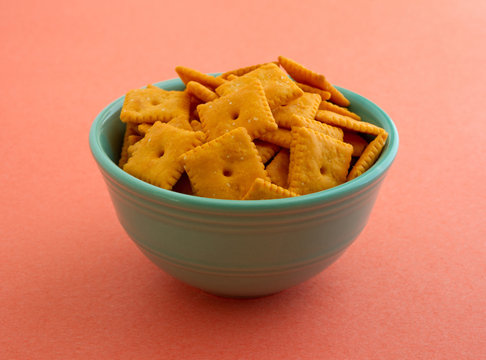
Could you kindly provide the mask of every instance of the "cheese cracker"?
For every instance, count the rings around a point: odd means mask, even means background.
[[[290,153],[288,149],[281,149],[278,153],[266,167],[267,173],[272,183],[284,188],[288,188],[288,177],[289,169]]]
[[[279,55],[279,62],[281,66],[285,69],[290,76],[298,82],[302,83],[330,92],[331,96],[330,101],[339,105],[348,107],[350,103],[348,99],[345,98],[343,94],[327,81],[323,74],[319,74],[288,58]]]
[[[250,72],[231,81],[228,81],[216,89],[216,93],[222,96],[231,93],[239,91],[239,89],[247,85],[249,79],[257,79],[261,81],[264,91],[270,107],[272,109],[278,106],[283,105],[302,95],[303,91],[291,80],[283,70],[273,63],[269,63],[261,66]]]
[[[249,190],[241,200],[257,200],[278,199],[298,196],[298,195],[284,188],[283,188],[261,178],[257,178],[252,185]]]
[[[289,102],[288,104],[279,106],[272,111],[274,117],[279,127],[283,127],[289,129],[294,125],[295,117],[299,116],[313,120],[318,110],[319,105],[321,102],[321,98],[318,94],[308,93],[304,93],[303,95]]]
[[[352,146],[329,136],[321,133],[314,130],[301,127],[296,127],[292,129],[292,141],[290,151],[289,174],[289,190],[301,195],[312,193],[319,191],[328,189],[341,184],[345,182],[353,150]]]
[[[153,123],[157,121],[167,122],[176,117],[189,117],[190,99],[187,93],[183,91],[167,91],[151,85],[149,85],[145,88],[132,90],[127,93],[125,97],[120,116],[121,122],[146,123]]]
[[[262,86],[259,80],[251,78],[247,84],[238,91],[226,94],[211,102],[199,105],[197,108],[203,129],[208,136],[208,140],[212,140],[238,127],[244,127],[252,138],[258,138],[261,134],[278,129],[265,96]]]
[[[131,146],[129,149],[131,156],[123,167],[124,170],[134,176],[146,182],[165,189],[171,189],[173,185],[177,182],[183,171],[183,164],[179,157],[182,154],[202,144],[204,140],[204,134],[200,132],[187,131],[161,122],[156,122],[147,132],[143,139]]]
[[[247,192],[256,178],[268,179],[267,175],[254,143],[244,127],[239,127],[182,155],[184,166],[190,180],[195,195],[204,197],[226,199],[241,199]]]
[[[386,142],[388,135],[386,131],[382,131],[375,139],[368,144],[363,152],[347,176],[347,180],[349,181],[357,177],[362,174],[370,168],[376,161],[381,153]]]

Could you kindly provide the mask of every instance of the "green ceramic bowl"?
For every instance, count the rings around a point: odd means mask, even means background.
[[[331,189],[299,197],[284,199],[251,201],[223,200],[198,197],[165,190],[144,182],[126,173],[117,166],[125,125],[118,120],[124,97],[116,100],[103,109],[92,125],[89,139],[91,150],[105,181],[120,223],[141,251],[154,263],[170,275],[188,284],[213,294],[232,297],[254,297],[273,294],[303,282],[319,273],[336,260],[358,236],[366,225],[382,182],[396,155],[399,141],[396,128],[389,116],[373,103],[359,95],[345,89],[338,88],[351,102],[351,109],[361,116],[363,120],[384,128],[389,134],[386,145],[378,161],[364,174],[353,180]],[[155,84],[167,90],[181,90],[185,87],[178,78]]]

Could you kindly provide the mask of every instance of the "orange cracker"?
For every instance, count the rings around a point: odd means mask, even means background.
[[[352,145],[353,147],[353,152],[352,156],[357,157],[361,156],[362,153],[368,144],[368,142],[356,132],[346,131],[345,130],[343,138],[343,141]]]
[[[265,63],[261,64],[258,64],[244,67],[229,71],[226,72],[220,75],[223,79],[232,80],[228,78],[231,75],[238,77],[246,74],[264,65],[266,65],[269,63]],[[272,62],[277,65],[278,65],[278,62]]]
[[[327,110],[332,111],[339,114],[347,116],[359,121],[361,118],[360,116],[352,112],[346,108],[332,103],[327,101],[322,101],[319,106],[319,110]]]
[[[305,84],[330,92],[331,96],[330,101],[342,106],[349,106],[350,103],[348,99],[345,98],[343,94],[327,81],[324,75],[320,74],[308,69],[302,65],[288,58],[279,55],[279,63],[295,81]]]
[[[375,163],[381,153],[386,142],[388,136],[387,132],[383,130],[380,134],[377,135],[375,139],[368,144],[363,152],[349,173],[347,177],[348,181],[353,179],[364,173],[366,171]]]
[[[316,120],[320,121],[329,125],[341,127],[342,129],[354,131],[373,135],[377,135],[383,131],[383,129],[374,125],[370,123],[365,122],[356,120],[347,116],[341,115],[331,111],[327,110],[319,110],[316,115]]]
[[[186,130],[191,131],[193,131],[193,129],[188,120],[186,117],[175,117],[166,124]]]
[[[259,200],[278,199],[298,196],[298,195],[288,190],[261,178],[257,178],[242,199],[243,200]]]
[[[261,84],[259,80],[251,78],[244,87],[240,88],[239,91],[230,93],[208,103],[199,105],[198,110],[204,132],[208,135],[208,140],[212,140],[221,135],[239,127],[245,127],[252,138],[257,138],[263,133],[277,129],[277,125],[274,119],[268,104]]]
[[[180,177],[183,171],[183,164],[179,157],[182,154],[202,144],[204,137],[204,133],[184,130],[161,122],[156,122],[147,132],[144,138],[129,148],[129,152],[132,154],[123,168],[127,172],[136,177],[146,182],[165,189],[171,189]]]
[[[312,193],[334,187],[345,182],[351,159],[353,149],[352,146],[329,136],[311,129],[300,127],[294,127],[292,130],[292,141],[290,151],[289,174],[289,190],[301,195]]]
[[[186,92],[182,91],[167,91],[152,85],[148,85],[147,88],[131,90],[126,94],[120,116],[121,121],[125,122],[142,123],[153,123],[157,121],[167,122],[176,117],[189,117],[190,99]]]
[[[227,199],[241,199],[246,193],[256,178],[268,179],[265,169],[254,143],[244,127],[239,127],[186,153],[181,156],[195,195],[205,197]]]
[[[219,77],[215,77],[211,76],[190,68],[182,66],[176,66],[175,70],[179,76],[183,83],[187,85],[191,81],[195,81],[199,83],[212,89],[214,89],[223,84],[225,80]]]
[[[272,183],[284,188],[288,188],[288,176],[289,168],[290,154],[289,150],[285,149],[281,149],[278,153],[266,167],[267,173]]]
[[[218,98],[218,95],[211,90],[207,87],[195,81],[189,81],[186,86],[187,91],[191,94],[205,103],[211,101],[212,101]]]
[[[279,146],[285,148],[290,148],[291,140],[292,139],[291,132],[290,130],[281,128],[271,131],[269,131],[263,134],[259,137],[259,139]]]
[[[267,99],[271,110],[278,106],[283,105],[302,95],[303,91],[294,83],[280,67],[273,63],[269,63],[261,66],[250,72],[231,81],[228,81],[216,89],[216,93],[222,96],[231,93],[239,91],[239,89],[247,85],[248,81],[255,78],[261,81]]]
[[[139,134],[145,135],[148,130],[154,124],[150,123],[140,123],[142,124],[138,124],[137,129]],[[128,124],[130,124],[129,122]]]
[[[119,163],[118,162],[119,167],[123,168],[123,166],[127,161],[129,157],[128,148],[135,143],[141,139],[143,135],[140,135],[135,124],[127,123],[122,144],[120,156]]]
[[[263,163],[265,164],[279,151],[280,147],[277,145],[256,139],[255,138],[253,142],[254,142],[258,152],[261,158]]]
[[[284,127],[290,129],[294,123],[296,116],[301,116],[310,120],[313,120],[318,110],[319,105],[321,102],[321,97],[317,94],[303,92],[305,93],[303,95],[289,102],[288,104],[280,106],[272,110],[275,120],[279,127]]]
[[[304,84],[297,82],[296,81],[296,85],[300,88],[305,92],[314,93],[318,94],[321,96],[322,100],[326,100],[330,99],[331,95],[331,93],[327,91]]]
[[[313,71],[307,68],[300,64],[295,61],[283,56],[279,56],[278,60],[280,64],[291,77],[297,82],[305,84],[325,90],[326,90],[326,80],[324,76]]]
[[[200,121],[196,120],[192,120],[190,123],[191,126],[194,131],[202,131],[202,123],[201,125]]]
[[[316,120],[310,120],[296,115],[294,122],[295,126],[299,126],[309,128],[318,131],[342,141],[343,139],[343,131],[341,128],[329,125]]]

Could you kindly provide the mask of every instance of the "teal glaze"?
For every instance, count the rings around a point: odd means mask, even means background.
[[[154,263],[169,274],[190,285],[217,295],[235,297],[254,297],[272,294],[298,284],[318,274],[338,258],[358,236],[366,225],[381,184],[396,155],[398,148],[398,133],[391,119],[375,104],[361,96],[348,90],[339,88],[351,102],[351,109],[361,116],[363,120],[382,127],[390,134],[380,157],[373,167],[356,179],[331,189],[316,193],[289,199],[250,201],[225,200],[196,197],[165,190],[139,180],[121,170],[117,165],[125,125],[118,120],[123,101],[123,96],[108,105],[96,118],[91,128],[89,141],[92,152],[106,183],[120,223],[141,251]],[[178,78],[155,84],[167,90],[180,90],[185,87]]]

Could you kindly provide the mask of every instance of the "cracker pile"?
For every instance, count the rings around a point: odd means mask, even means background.
[[[126,94],[120,116],[126,127],[119,163],[120,167],[128,173],[146,182],[165,189],[203,197],[240,200],[257,200],[293,197],[325,190],[356,178],[370,168],[378,158],[386,142],[387,134],[385,130],[369,123],[363,122],[359,116],[348,109],[350,103],[341,92],[331,85],[323,75],[310,70],[293,60],[280,56],[277,61],[232,70],[215,77],[178,65],[175,70],[186,87],[184,91],[166,91],[150,84],[144,89],[131,90]]]

